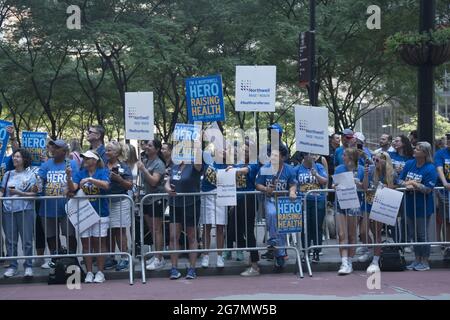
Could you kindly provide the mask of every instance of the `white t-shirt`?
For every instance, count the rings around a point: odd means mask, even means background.
[[[20,197],[17,195],[10,195],[9,189],[13,187],[17,190],[24,192],[29,192],[34,185],[36,185],[37,180],[33,170],[27,169],[18,173],[14,170],[8,171],[3,178],[1,186],[5,190],[4,195],[6,197]],[[33,201],[29,200],[4,200],[3,205],[6,212],[16,212],[24,210],[29,210],[33,208]]]

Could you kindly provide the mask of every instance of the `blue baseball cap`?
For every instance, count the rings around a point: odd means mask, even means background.
[[[278,124],[278,123],[274,123],[276,124],[273,124],[267,128],[269,130],[274,129],[272,130],[276,130],[281,134],[283,134],[283,130],[281,126],[281,125]]]

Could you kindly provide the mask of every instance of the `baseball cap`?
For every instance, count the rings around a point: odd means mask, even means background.
[[[354,137],[362,142],[365,142],[365,135],[364,137],[363,133],[359,132],[356,132],[354,135]]]
[[[344,129],[342,133],[344,136],[353,136],[354,134],[354,132],[350,129]]]
[[[283,134],[283,130],[281,126],[281,125],[278,124],[278,123],[274,123],[276,124],[273,124],[267,128],[269,130],[274,129],[272,130],[276,130],[281,134]]]
[[[60,139],[56,139],[58,140],[50,140],[49,143],[51,145],[53,145],[59,148],[61,148],[68,149],[69,147],[64,140]]]
[[[87,151],[86,152],[81,154],[80,156],[84,158],[92,158],[98,161],[99,160],[99,156],[97,155],[93,152],[89,150]]]

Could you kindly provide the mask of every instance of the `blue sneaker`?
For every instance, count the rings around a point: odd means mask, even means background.
[[[419,264],[421,263],[419,263],[415,261],[410,264],[411,265],[406,266],[406,269],[410,271],[414,270],[417,265]]]
[[[117,265],[116,266],[115,270],[117,271],[128,270],[129,266],[129,261],[124,259],[121,259]]]
[[[118,263],[117,262],[117,261],[108,257],[105,262],[104,269],[106,270],[110,270],[115,268]]]
[[[420,263],[418,263],[414,268],[415,271],[426,271],[430,270],[430,268],[428,264]]]
[[[276,257],[275,264],[276,267],[280,268],[284,267],[285,263],[285,257],[283,256],[278,256],[280,257]]]
[[[170,279],[173,280],[179,279],[181,277],[181,273],[174,267],[173,266],[170,272]]]
[[[186,279],[195,279],[197,277],[196,274],[195,269],[193,268],[188,268],[187,275],[186,274]]]

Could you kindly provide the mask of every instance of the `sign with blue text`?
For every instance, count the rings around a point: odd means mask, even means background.
[[[300,106],[295,106],[295,129],[296,147],[297,151],[328,156],[329,152],[328,125],[328,109],[322,107]]]
[[[188,112],[188,118],[190,123],[197,122],[204,122],[225,121],[225,113],[223,97],[222,79],[221,75],[198,78],[192,78],[186,79],[186,97]]]
[[[297,233],[302,232],[303,223],[302,218],[302,197],[297,197],[296,201],[292,201],[289,197],[277,197],[277,227],[278,233],[286,234],[289,233]]]
[[[135,140],[154,140],[154,111],[153,92],[125,92],[125,135],[126,139]]]
[[[172,160],[176,163],[184,162],[187,163],[194,163],[196,152],[195,154],[195,149],[196,145],[201,151],[201,143],[202,139],[201,134],[201,125],[197,124],[176,124],[175,127],[172,138],[173,143]]]
[[[6,129],[8,126],[12,126],[12,123],[7,121],[1,120],[0,121],[0,163],[2,163],[6,152],[7,146],[9,139],[9,134]]]
[[[42,156],[45,155],[46,149],[47,132],[38,132],[22,131],[22,144],[24,148],[30,152],[32,159],[32,166],[40,166],[42,162],[41,161]]]

